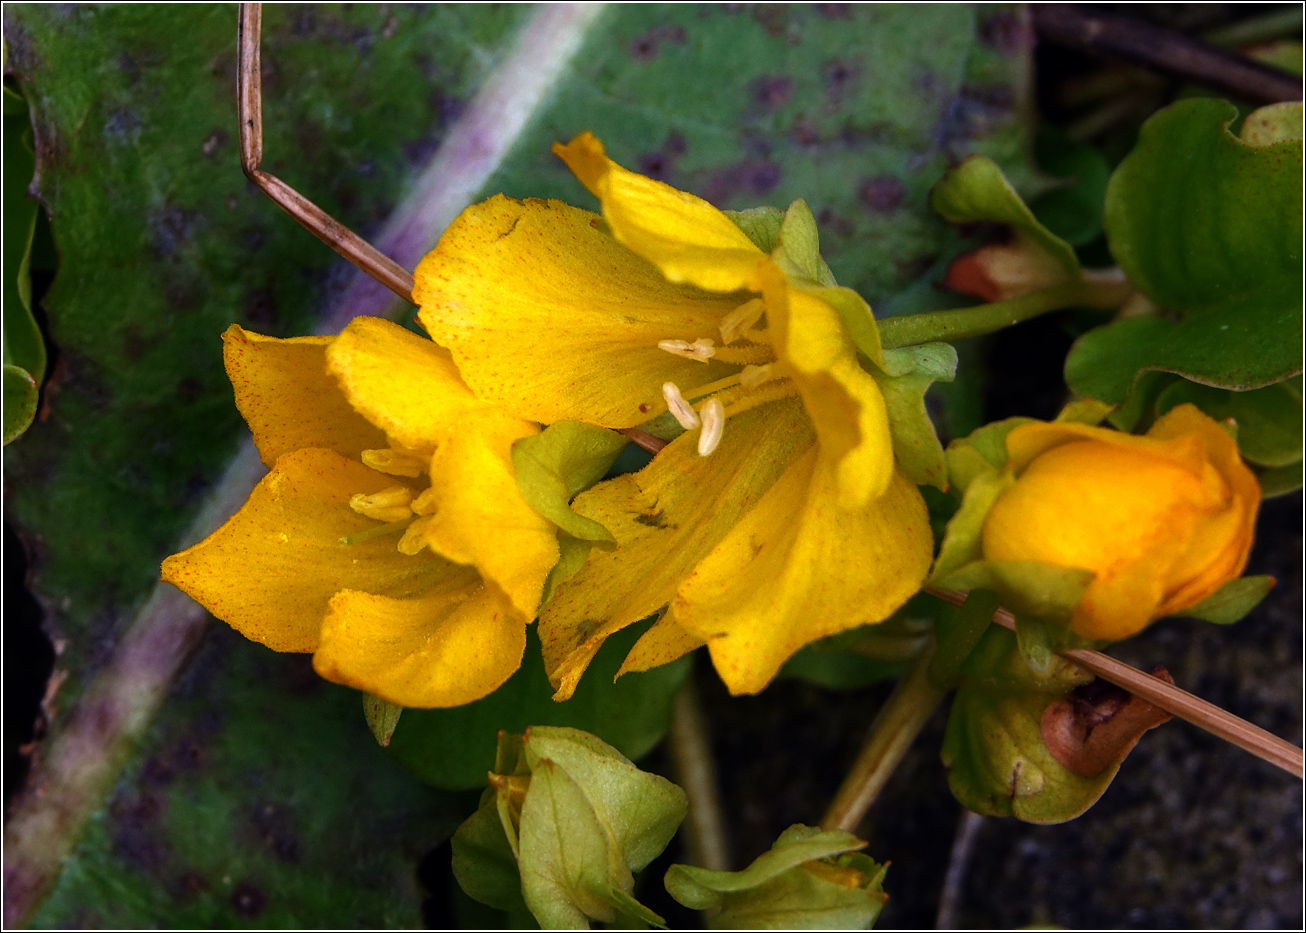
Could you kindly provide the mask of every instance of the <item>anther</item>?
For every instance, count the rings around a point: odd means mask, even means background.
[[[725,414],[723,405],[719,399],[714,398],[707,401],[702,410],[702,428],[699,438],[697,447],[699,455],[705,457],[711,454],[717,447],[721,440],[725,424]]]
[[[675,355],[703,362],[707,362],[714,354],[714,341],[710,338],[698,338],[691,344],[683,340],[663,340],[658,343],[658,348]]]
[[[414,514],[410,505],[414,496],[411,490],[402,486],[393,486],[374,494],[357,494],[351,497],[349,504],[354,511],[376,520],[391,523],[410,518]]]
[[[746,390],[752,390],[776,377],[771,364],[757,366],[753,365],[745,366],[740,375],[740,385]]]
[[[683,397],[675,383],[667,382],[662,387],[663,395],[669,410],[678,423],[687,431],[700,426],[700,420],[697,414],[690,405]]]
[[[765,310],[765,305],[762,299],[752,299],[738,307],[724,317],[719,326],[723,344],[730,344],[760,319]]]
[[[362,450],[361,458],[364,465],[387,474],[409,477],[417,477],[423,475],[429,468],[429,459],[415,453],[392,449]]]

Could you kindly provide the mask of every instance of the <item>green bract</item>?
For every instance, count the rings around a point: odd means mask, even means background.
[[[796,823],[780,835],[770,850],[740,872],[717,871],[674,864],[665,875],[666,890],[682,905],[695,909],[720,911],[709,918],[710,927],[720,929],[870,929],[888,898],[881,888],[887,867],[857,852],[867,844],[846,831],[824,831]]]
[[[638,921],[663,925],[663,920],[633,899],[633,875],[663,851],[688,809],[683,791],[662,777],[642,772],[612,747],[579,729],[532,726],[521,737],[501,732],[491,787],[482,798],[481,807],[453,836],[454,873],[466,894],[492,906],[509,909],[523,902],[545,929],[588,929],[590,918],[610,923]],[[521,883],[513,888],[514,861]]]
[[[1076,392],[1115,403],[1123,402],[1142,371],[1163,369],[1212,386],[1246,390],[1273,383],[1301,370],[1302,178],[1301,104],[1275,105],[1248,116],[1240,139],[1228,131],[1237,111],[1230,103],[1214,100],[1186,100],[1160,111],[1142,127],[1138,145],[1114,173],[1107,194],[1106,229],[1112,254],[1137,288],[1160,309],[1161,313],[1124,319],[1084,335],[1066,360],[1066,380]]]

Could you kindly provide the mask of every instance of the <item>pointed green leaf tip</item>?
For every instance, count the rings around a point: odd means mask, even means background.
[[[1230,624],[1238,621],[1250,612],[1272,589],[1276,581],[1272,576],[1251,576],[1231,580],[1205,600],[1182,611],[1181,615],[1218,624]]]
[[[388,747],[404,708],[376,696],[365,693],[362,696],[365,719],[373,735],[381,747]]]
[[[1301,103],[1274,105],[1247,116],[1241,139],[1228,131],[1237,111],[1226,100],[1184,100],[1160,111],[1143,125],[1137,146],[1114,172],[1107,193],[1106,230],[1112,255],[1139,290],[1164,313],[1126,318],[1083,335],[1066,360],[1066,380],[1077,393],[1112,402],[1122,402],[1146,370],[1174,372],[1203,384],[1243,390],[1270,384],[1302,370],[1302,166]]]
[[[681,905],[699,910],[720,909],[708,922],[715,929],[870,929],[888,898],[881,888],[887,867],[857,852],[867,844],[846,831],[825,831],[797,824],[783,832],[773,847],[740,872],[715,871],[684,865],[673,865],[664,877],[667,890]]]
[[[893,447],[898,466],[904,475],[917,485],[931,485],[944,491],[948,488],[947,462],[935,428],[926,408],[925,393],[934,381],[950,382],[956,376],[957,352],[949,343],[933,343],[901,349],[883,351],[883,366],[871,369],[884,397],[890,422]]]
[[[588,733],[566,727],[531,727],[522,737],[501,733],[496,772],[477,812],[453,836],[453,871],[466,894],[501,910],[525,904],[544,929],[587,929],[591,919],[610,923],[638,921],[665,926],[661,918],[633,899],[633,873],[646,867],[667,845],[688,810],[684,792],[664,778],[641,771],[617,751]]]

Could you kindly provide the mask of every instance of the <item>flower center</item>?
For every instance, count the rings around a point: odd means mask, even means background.
[[[720,443],[727,417],[766,402],[796,394],[796,388],[786,376],[784,363],[778,362],[765,327],[758,327],[766,311],[763,299],[753,298],[740,305],[722,319],[719,328],[723,346],[716,346],[712,338],[698,338],[691,343],[681,339],[659,340],[658,348],[675,355],[705,363],[711,360],[741,366],[740,372],[682,393],[676,384],[667,381],[662,387],[663,405],[644,403],[639,410],[655,415],[667,410],[686,431],[702,428],[697,449],[702,457],[711,454]]]
[[[346,546],[402,532],[396,548],[404,554],[415,555],[426,545],[425,535],[438,505],[430,488],[417,493],[409,486],[395,484],[375,493],[357,493],[350,498],[349,505],[353,511],[384,524],[339,539],[340,545]],[[380,472],[399,477],[416,478],[429,473],[431,455],[401,448],[364,450],[360,458],[365,465]]]

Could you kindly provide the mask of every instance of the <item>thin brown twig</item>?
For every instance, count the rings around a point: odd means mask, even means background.
[[[1058,654],[1109,682],[1269,762],[1299,778],[1303,778],[1303,750],[1257,726],[1176,686],[1167,683],[1100,652],[1086,649],[1069,649]],[[965,593],[926,587],[923,591],[959,607],[965,600]],[[993,622],[1014,630],[1015,618],[1007,609],[1000,608],[993,614]]]
[[[261,3],[242,3],[239,9],[238,48],[238,108],[241,161],[245,175],[272,200],[311,233],[347,260],[404,299],[411,302],[414,282],[411,274],[281,180],[259,169],[263,153],[261,91]]]
[[[617,432],[626,436],[638,446],[650,453],[656,455],[670,443],[638,428],[626,428]]]
[[[1034,26],[1041,37],[1057,43],[1102,53],[1251,102],[1264,104],[1302,100],[1302,78],[1239,54],[1132,18],[1083,10],[1072,4],[1033,4],[1031,8]]]

